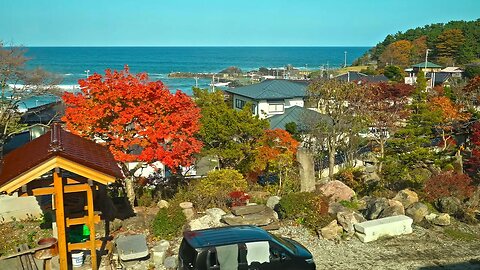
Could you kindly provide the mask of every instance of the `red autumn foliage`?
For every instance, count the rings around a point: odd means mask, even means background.
[[[431,178],[426,182],[425,187],[425,192],[428,200],[432,202],[440,198],[445,197],[455,197],[461,200],[468,198],[472,195],[475,189],[469,176],[465,174],[461,174],[455,173],[451,171],[447,171],[437,175]]]
[[[242,191],[234,191],[230,193],[229,192],[228,199],[228,204],[230,207],[239,206],[245,206],[251,197],[250,195]]]
[[[470,157],[466,160],[465,164],[466,170],[468,173],[474,177],[478,177],[478,173],[480,170],[480,122],[476,122],[472,125],[470,134],[471,134],[470,140],[471,146],[471,153]]]
[[[116,159],[121,162],[143,161],[149,163],[159,161],[174,171],[180,166],[188,166],[193,162],[193,154],[200,152],[202,145],[194,136],[199,130],[200,111],[190,97],[179,91],[174,94],[160,81],[150,81],[146,73],[131,74],[127,66],[121,71],[114,71],[106,70],[105,75],[95,74],[79,81],[81,93],[65,93],[63,99],[67,106],[63,119],[66,123],[69,130],[83,137],[104,141]],[[132,151],[136,148],[141,148],[140,153]]]

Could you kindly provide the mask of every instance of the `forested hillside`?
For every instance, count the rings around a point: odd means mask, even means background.
[[[413,64],[418,63],[425,60],[426,49],[430,49],[428,60],[444,65],[460,65],[478,61],[480,57],[480,19],[473,21],[452,21],[445,24],[439,23],[424,26],[387,36],[384,40],[371,49],[364,55],[355,61],[354,65],[364,65],[373,62],[377,62],[380,67],[387,65],[395,65],[404,67]]]

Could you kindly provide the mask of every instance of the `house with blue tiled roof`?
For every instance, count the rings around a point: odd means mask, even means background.
[[[234,88],[225,90],[232,98],[234,108],[240,110],[249,102],[252,106],[253,114],[258,116],[263,119],[275,115],[283,114],[287,108],[296,106],[304,107],[304,103],[307,93],[307,84],[303,83],[294,82],[286,80],[266,80],[256,84]]]

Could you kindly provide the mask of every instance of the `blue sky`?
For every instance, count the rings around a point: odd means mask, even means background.
[[[219,0],[120,0],[113,1],[100,0],[0,0],[0,40],[7,44],[31,46],[373,46],[389,34],[427,24],[457,20],[473,20],[480,17],[480,0],[419,0],[415,1],[397,0],[339,0],[335,1],[307,0],[245,0],[241,1]]]

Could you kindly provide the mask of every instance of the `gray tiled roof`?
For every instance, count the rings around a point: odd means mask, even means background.
[[[327,116],[306,108],[298,106],[291,106],[293,107],[286,108],[284,113],[282,114],[272,116],[267,119],[270,123],[270,129],[274,129],[277,128],[285,130],[285,125],[289,123],[294,122],[297,126],[298,131],[307,131],[307,126],[306,122],[324,122],[328,123],[332,120]]]
[[[300,97],[306,97],[306,92],[307,86],[302,84],[293,82],[286,80],[266,80],[256,84],[234,88],[225,90],[226,92],[247,97],[253,99],[259,100],[270,99],[280,99]]]
[[[427,68],[441,68],[442,66],[435,64],[431,62],[427,61],[426,64],[427,62]],[[425,62],[421,62],[421,63],[416,64],[411,67],[420,68],[425,68]]]

